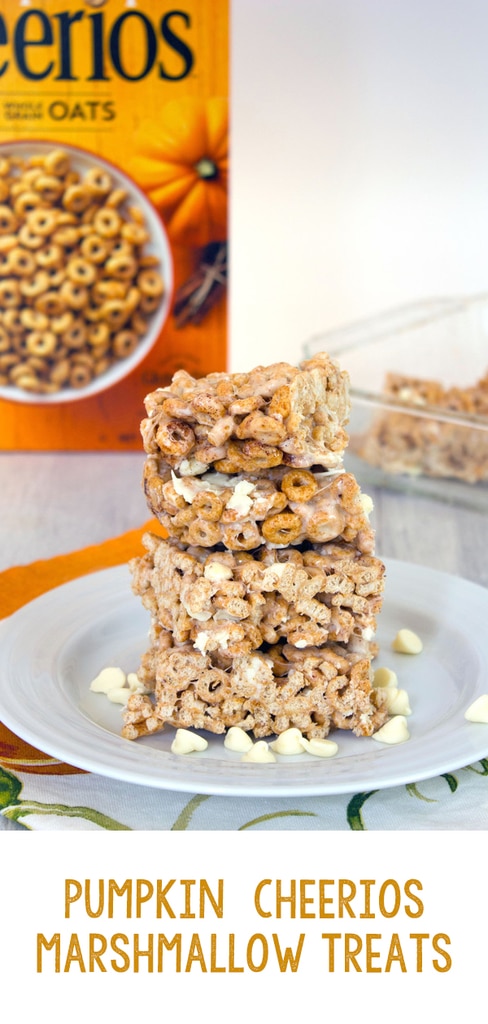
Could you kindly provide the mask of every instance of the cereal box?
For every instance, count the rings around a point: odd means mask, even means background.
[[[226,346],[228,126],[228,0],[185,0],[177,5],[155,0],[0,0],[0,448],[5,449],[139,449],[144,395],[169,381],[176,368],[183,367],[195,377],[226,368]]]

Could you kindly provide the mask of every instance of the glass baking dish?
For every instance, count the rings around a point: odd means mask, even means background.
[[[346,456],[346,468],[355,474],[362,485],[372,484],[429,495],[438,499],[488,510],[488,293],[471,297],[431,299],[387,311],[376,317],[312,337],[302,346],[305,359],[320,351],[327,351],[349,373],[351,384],[350,444]]]

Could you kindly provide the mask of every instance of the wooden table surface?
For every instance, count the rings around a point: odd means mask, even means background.
[[[149,516],[141,486],[143,453],[19,453],[0,453],[0,570],[59,554],[102,541],[142,524]],[[488,587],[488,513],[480,508],[472,508],[420,496],[380,489],[367,484],[363,487],[372,497],[375,505],[374,522],[377,533],[377,553],[383,557],[391,557],[447,571]],[[0,816],[0,828],[17,827]]]

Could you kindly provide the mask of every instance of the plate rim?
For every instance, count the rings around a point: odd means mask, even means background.
[[[376,781],[370,775],[361,782],[361,770],[345,771],[344,778],[327,776],[327,762],[317,759],[302,763],[314,767],[306,781],[288,779],[289,770],[298,767],[295,761],[264,765],[241,765],[240,761],[228,760],[222,761],[230,771],[218,779],[209,767],[201,771],[201,765],[212,766],[212,760],[186,758],[125,740],[88,717],[68,699],[59,679],[52,677],[50,693],[77,722],[80,735],[99,736],[103,733],[110,738],[94,755],[66,747],[64,736],[46,739],[44,732],[20,720],[8,699],[11,692],[10,680],[4,683],[0,672],[0,719],[17,735],[47,754],[96,775],[157,789],[222,796],[263,797],[298,797],[347,795],[366,789],[385,789],[421,781],[464,767],[488,755],[488,730],[486,726],[466,722],[472,741],[472,749],[460,748],[457,754],[445,753],[436,765],[428,763],[418,768],[408,763],[389,774],[379,771]],[[86,592],[105,590],[102,603],[92,605],[96,616],[113,598],[112,590],[127,585],[119,594],[121,608],[129,600],[135,600],[130,590],[127,563],[85,574],[49,590],[30,601],[0,623],[0,664],[15,651],[15,640],[34,614],[34,619],[61,599],[67,609],[70,603],[64,600],[67,592],[75,599]],[[480,584],[437,569],[395,559],[384,558],[387,573],[413,574],[419,584],[426,574],[432,584],[444,584],[482,595],[488,611],[488,590]],[[402,744],[394,748],[381,746],[373,752],[373,764],[381,764],[387,756],[394,762],[394,751],[406,746]],[[472,648],[480,658],[480,668],[488,665],[488,640],[481,646],[477,636]],[[151,761],[160,761],[163,754],[163,775],[151,771]],[[125,753],[137,751],[135,758],[129,755],[127,764],[120,766],[123,744]],[[411,748],[426,741],[419,738]],[[85,723],[85,730],[79,728],[80,721]]]

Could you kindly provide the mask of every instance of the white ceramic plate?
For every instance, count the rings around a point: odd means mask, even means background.
[[[95,378],[83,389],[64,388],[52,394],[39,395],[13,386],[0,386],[0,397],[13,401],[32,404],[57,404],[87,398],[112,386],[127,376],[147,355],[155,343],[169,314],[173,290],[173,263],[171,250],[165,228],[157,212],[141,189],[117,167],[96,154],[70,145],[39,140],[22,140],[0,144],[0,156],[14,156],[26,159],[31,156],[49,152],[55,148],[61,148],[69,154],[72,168],[82,174],[96,165],[110,174],[115,188],[124,188],[128,194],[128,203],[142,209],[150,238],[144,247],[144,253],[158,256],[159,268],[165,284],[165,291],[158,309],[147,319],[147,330],[132,354],[124,359],[115,361],[106,372]]]
[[[17,734],[50,755],[99,774],[152,787],[202,793],[265,796],[292,796],[357,792],[413,782],[459,768],[488,755],[488,726],[468,723],[463,712],[476,697],[488,690],[488,590],[456,577],[407,563],[387,561],[387,585],[378,638],[382,649],[377,663],[394,668],[409,694],[413,713],[408,720],[411,739],[394,747],[343,732],[333,734],[339,745],[338,756],[326,760],[305,755],[278,758],[277,764],[247,764],[223,747],[223,738],[207,735],[210,747],[203,753],[180,756],[170,753],[173,728],[132,743],[119,737],[122,711],[103,695],[90,692],[89,683],[102,667],[112,664],[134,671],[147,642],[148,616],[131,592],[128,569],[124,566],[88,575],[41,596],[4,622],[0,630],[0,719]],[[420,656],[397,655],[390,650],[391,639],[401,627],[411,628],[422,636],[425,648]]]

